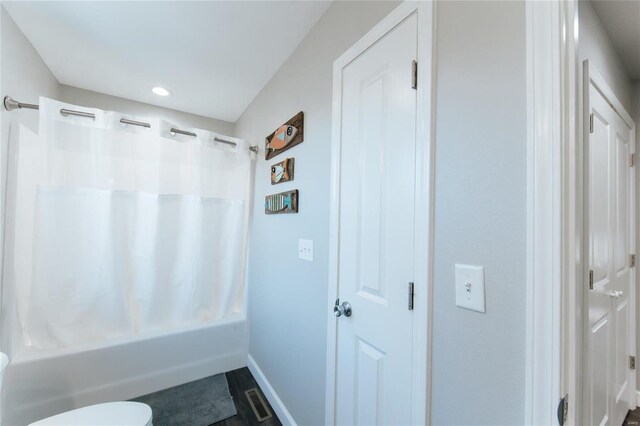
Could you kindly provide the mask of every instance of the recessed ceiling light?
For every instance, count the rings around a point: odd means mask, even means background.
[[[167,96],[171,93],[168,90],[162,87],[153,87],[152,90],[153,93],[160,96]]]

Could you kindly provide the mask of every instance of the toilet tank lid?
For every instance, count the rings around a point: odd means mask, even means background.
[[[147,405],[140,402],[113,402],[94,405],[59,414],[33,423],[29,426],[85,426],[89,425],[96,426],[146,426],[151,423],[152,417],[152,413],[151,408]]]

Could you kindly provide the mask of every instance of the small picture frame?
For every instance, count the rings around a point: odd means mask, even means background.
[[[287,191],[276,194],[268,195],[265,198],[265,214],[269,215],[278,214],[298,213],[298,191],[296,188],[295,190]]]
[[[288,158],[280,162],[276,163],[271,166],[271,185],[287,182],[294,180],[294,174],[295,158]]]
[[[304,113],[301,111],[278,128],[272,133],[265,138],[265,160],[268,160],[293,147],[303,142],[304,138]]]

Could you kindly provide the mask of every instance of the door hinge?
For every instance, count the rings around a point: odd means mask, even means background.
[[[413,59],[412,64],[411,84],[412,89],[417,89],[417,81],[418,77],[417,66],[417,61]]]
[[[630,257],[630,267],[632,268],[636,266],[636,256],[635,254],[631,254]]]
[[[413,310],[414,308],[414,282],[409,282],[408,285],[408,310]]]
[[[629,356],[629,367],[631,370],[635,370],[635,356]]]
[[[594,282],[594,272],[593,270],[589,270],[589,289],[592,290],[593,290]]]
[[[594,115],[592,112],[590,115],[589,129],[589,133],[593,133],[594,131]]]
[[[557,413],[558,421],[560,426],[562,426],[566,423],[568,414],[568,394],[565,394],[564,398],[561,399],[558,406]]]
[[[631,154],[630,155],[630,167],[634,167],[636,162],[636,155],[637,154],[633,153]]]

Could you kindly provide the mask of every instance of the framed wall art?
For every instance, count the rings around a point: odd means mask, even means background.
[[[294,175],[295,158],[288,158],[280,162],[273,164],[271,167],[271,184],[273,185],[285,182],[293,181]]]
[[[304,136],[304,113],[301,111],[265,138],[265,160],[268,160],[289,149],[303,142]]]
[[[275,214],[298,213],[298,190],[287,191],[280,193],[265,196],[265,214],[271,215]]]

